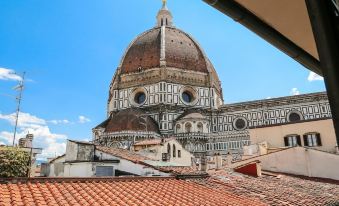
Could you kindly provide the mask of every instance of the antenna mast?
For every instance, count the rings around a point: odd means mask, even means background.
[[[18,86],[17,86],[13,89],[18,89],[19,93],[17,97],[16,96],[17,104],[16,115],[15,124],[13,140],[13,145],[14,147],[16,137],[18,121],[20,109],[21,102],[22,96],[22,92],[24,87],[24,83],[25,73],[24,71],[23,74]]]

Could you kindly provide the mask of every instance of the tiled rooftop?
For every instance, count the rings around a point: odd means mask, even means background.
[[[148,139],[150,140],[146,140],[140,141],[135,143],[134,146],[147,145],[157,145],[161,143],[161,139]]]
[[[187,175],[194,174],[206,174],[206,172],[199,171],[199,168],[195,166],[187,167],[189,166],[166,166],[162,167],[155,167],[159,170],[164,172],[168,172],[174,174],[183,174]]]
[[[298,206],[335,205],[339,205],[339,187],[338,182],[333,184],[316,181],[313,181],[281,174],[277,175],[264,175],[258,178],[242,175],[236,173],[230,174],[222,170],[220,171],[210,173],[211,177],[210,178],[195,180],[197,182],[203,185],[223,191],[230,192],[237,195],[244,195],[249,198],[257,198],[270,205],[293,205]]]
[[[234,205],[244,205],[249,206],[254,205],[258,206],[267,204],[262,203],[258,198],[246,197],[224,190],[205,186],[191,181],[183,180],[178,180],[174,178],[141,178],[139,177],[135,178],[93,178],[85,179],[77,178],[32,179],[26,182],[8,183],[0,183],[0,206],[19,205],[61,205],[65,206],[70,205],[98,205],[103,206],[107,205],[116,206],[128,205],[137,206],[153,206],[180,205],[184,206],[207,205],[213,206]]]
[[[156,160],[142,155],[138,153],[124,149],[112,148],[100,146],[96,146],[96,149],[103,152],[113,155],[117,157],[131,161],[138,164],[142,164],[153,168],[166,173],[179,174],[201,174],[206,172],[200,172],[197,167],[193,166],[192,167],[188,166],[155,166],[151,164],[148,163],[148,160],[152,161],[156,161]]]
[[[101,146],[96,146],[96,149],[103,152],[110,154],[117,157],[125,159],[131,161],[135,163],[141,163],[145,160],[155,160],[150,158],[143,156],[135,152],[124,149],[114,148],[107,147]]]

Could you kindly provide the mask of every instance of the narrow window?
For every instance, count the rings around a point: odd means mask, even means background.
[[[300,137],[299,135],[290,135],[285,137],[284,136],[284,140],[285,146],[292,147],[299,146],[297,145],[301,146],[301,142]]]
[[[178,150],[178,158],[181,158],[181,150]]]
[[[178,134],[181,128],[180,124],[177,124],[176,127],[176,131]]]
[[[171,147],[169,143],[168,142],[167,149],[167,153],[169,157],[171,153]]]
[[[307,134],[303,136],[304,140],[304,145],[306,146],[313,147],[318,146],[322,146],[320,135],[319,133],[309,133],[311,134]]]
[[[200,121],[197,125],[197,131],[198,133],[202,133],[203,131],[203,125]]]
[[[174,143],[173,146],[173,157],[176,157],[176,147]]]
[[[192,128],[192,127],[191,123],[187,122],[185,125],[185,131],[186,133],[190,133]]]

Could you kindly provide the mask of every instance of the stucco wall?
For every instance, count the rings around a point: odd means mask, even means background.
[[[137,175],[142,176],[150,176],[154,175],[159,176],[157,175],[164,176],[169,176],[169,174],[161,172],[152,168],[141,164],[137,164],[131,161],[120,158],[103,152],[96,150],[96,155],[100,157],[104,160],[118,160],[121,162],[117,164],[115,164],[114,170],[118,170],[123,171]]]
[[[90,162],[83,162],[79,163],[65,163],[64,170],[64,176],[67,177],[90,177],[94,176],[94,172],[95,172],[92,168],[92,163]]]
[[[267,141],[269,147],[284,147],[284,136],[292,134],[297,134],[302,137],[305,133],[314,132],[320,133],[321,136],[322,146],[314,147],[317,149],[330,152],[334,152],[337,150],[335,149],[336,143],[335,134],[332,119],[328,119],[326,120],[322,120],[306,122],[290,124],[269,127],[250,129],[250,135],[251,143],[255,144]],[[301,141],[302,145],[300,146],[304,146],[304,142]]]
[[[63,164],[65,160],[65,156],[64,156],[62,157],[61,157],[55,160],[51,163],[50,162],[49,168],[49,172],[48,176],[51,177],[60,177],[64,176],[64,164]]]
[[[68,161],[73,161],[77,159],[78,148],[78,144],[74,142],[68,140],[66,146],[66,155],[65,160]]]
[[[164,143],[163,145],[159,145],[147,148],[143,150],[139,151],[139,153],[150,158],[162,161],[162,153],[167,153],[167,145],[170,144],[171,151],[170,160],[167,162],[178,164],[184,166],[190,166],[192,165],[192,161],[193,155],[184,148],[182,146],[179,142],[173,139]],[[176,155],[177,156],[173,157],[173,145],[175,145],[176,151]],[[178,157],[178,150],[182,151],[181,152],[181,157]]]
[[[89,161],[93,159],[94,147],[94,145],[90,144],[76,142],[68,140],[67,142],[66,149],[66,161]]]
[[[263,170],[286,173],[305,176],[314,177],[328,178],[332,179],[339,180],[339,155],[316,150],[302,147],[294,147],[266,155],[260,156],[243,161],[232,164],[233,168],[238,166],[258,159],[261,163]]]

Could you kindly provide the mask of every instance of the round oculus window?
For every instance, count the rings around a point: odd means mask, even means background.
[[[288,118],[289,122],[294,122],[302,120],[301,119],[301,115],[300,114],[296,112],[293,112],[289,114]]]
[[[236,118],[234,125],[237,130],[241,130],[245,129],[247,125],[245,120],[242,118],[238,118],[237,120]]]
[[[137,104],[141,104],[145,102],[146,96],[144,92],[139,92],[135,95],[134,100]]]
[[[193,95],[188,91],[184,91],[182,94],[182,98],[185,102],[190,103],[193,101]]]

